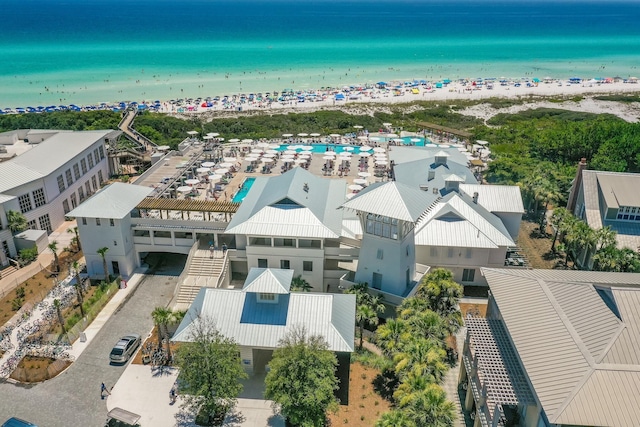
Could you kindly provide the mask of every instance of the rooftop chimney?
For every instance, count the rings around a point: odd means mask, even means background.
[[[478,192],[474,192],[473,195],[473,203],[476,204],[478,203],[478,196],[479,196]]]
[[[567,206],[567,210],[573,214],[575,209],[578,195],[582,182],[582,172],[586,169],[587,165],[586,158],[582,158],[579,163],[574,181],[569,194]]]

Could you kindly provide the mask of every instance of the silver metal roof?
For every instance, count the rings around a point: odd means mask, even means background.
[[[291,283],[293,276],[294,270],[285,269],[251,268],[248,274],[242,289],[246,292],[268,293],[277,294],[285,294],[289,293]]]
[[[347,202],[343,203],[342,207],[352,210],[375,214],[398,219],[410,222],[416,222],[429,206],[433,204],[438,198],[439,194],[423,191],[413,187],[393,181],[371,185]]]
[[[535,393],[551,423],[572,425],[635,426],[640,418],[640,364],[638,358],[640,348],[640,274],[542,270],[483,269],[493,298]]]
[[[513,246],[514,242],[501,220],[481,206],[475,204],[467,197],[453,192],[444,197],[428,210],[424,217],[416,224],[415,239],[415,245],[481,248],[495,248],[503,246]]]
[[[97,141],[106,137],[116,136],[120,131],[106,130],[98,131],[58,132],[22,154],[8,161],[0,163],[0,192],[4,192],[37,179],[46,177],[61,167],[71,159],[78,155]]]
[[[477,184],[477,181],[472,171],[464,164],[457,163],[450,158],[447,159],[447,164],[438,164],[434,163],[435,157],[415,160],[395,165],[393,168],[394,177],[396,181],[415,188],[423,188],[431,192],[433,188],[443,190],[446,186],[446,182],[445,177],[452,175],[459,177],[458,182],[464,183]],[[429,176],[432,171],[433,177]]]
[[[474,193],[478,192],[478,203],[489,211],[494,213],[498,212],[513,213],[524,213],[524,208],[522,200],[520,188],[518,186],[496,185],[464,184],[460,184],[460,190],[472,198]]]
[[[67,216],[71,217],[106,218],[121,219],[128,215],[139,203],[153,191],[153,188],[138,186],[137,185],[115,182],[105,187],[67,214]]]
[[[266,348],[276,348],[283,337],[293,326],[304,326],[309,334],[324,336],[331,351],[352,352],[354,348],[355,324],[355,295],[341,294],[292,293],[279,295],[277,303],[257,302],[255,293],[238,290],[202,288],[178,328],[172,339],[179,342],[190,342],[194,323],[201,317],[214,321],[217,328],[224,336],[232,338],[241,346]]]
[[[468,161],[465,155],[460,152],[457,148],[450,148],[446,149],[437,147],[396,146],[391,146],[388,152],[389,159],[393,161],[395,165],[397,165],[418,160],[424,160],[429,159],[430,163],[434,162],[437,153],[442,152],[447,154],[447,164],[454,162],[466,167]]]
[[[346,190],[346,180],[330,180],[315,176],[301,168],[295,168],[282,175],[268,178],[258,177],[243,202],[226,229],[226,233],[233,234],[333,238],[341,235],[343,212],[338,208],[345,198]]]

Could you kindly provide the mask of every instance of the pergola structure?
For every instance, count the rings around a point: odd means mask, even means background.
[[[239,203],[220,201],[175,199],[165,198],[157,198],[147,197],[136,206],[141,212],[157,210],[160,214],[160,218],[163,219],[163,211],[166,212],[166,218],[169,218],[169,211],[177,211],[181,212],[182,219],[184,219],[184,213],[187,213],[188,220],[190,212],[202,212],[203,218],[207,217],[211,221],[211,213],[224,213],[225,221],[229,221],[232,215],[236,213],[240,205]]]
[[[526,406],[534,403],[535,401],[526,378],[521,368],[502,321],[497,319],[489,319],[473,317],[467,317],[465,321],[468,336],[464,347],[463,360],[469,380],[469,385],[473,394],[482,426],[503,425],[505,416],[502,406]],[[497,417],[503,420],[493,421]]]
[[[459,137],[464,141],[468,141],[472,138],[472,133],[465,131],[444,126],[443,126],[428,122],[417,122],[418,126],[434,131],[447,133]]]

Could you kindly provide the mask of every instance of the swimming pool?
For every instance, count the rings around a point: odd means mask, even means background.
[[[313,147],[312,152],[315,153],[323,153],[327,151],[334,151],[337,153],[344,152],[346,147],[351,147],[355,149],[351,152],[359,155],[359,147],[357,146],[338,144],[314,144],[307,144]],[[425,146],[425,137],[403,137],[403,145]],[[387,142],[391,138],[377,137],[371,137],[369,145],[379,142]],[[287,150],[290,144],[280,146],[276,151],[283,151]],[[417,142],[410,141],[415,138],[420,140]],[[297,145],[307,145],[305,144],[294,144]]]
[[[256,178],[254,177],[247,177],[243,183],[241,189],[236,193],[232,199],[233,204],[234,203],[241,203],[244,199],[248,193],[254,182]]]

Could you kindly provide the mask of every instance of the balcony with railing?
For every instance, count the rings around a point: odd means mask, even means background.
[[[416,264],[416,274],[413,280],[402,295],[393,294],[382,290],[369,287],[369,292],[373,295],[377,295],[383,298],[385,303],[395,306],[399,306],[405,298],[413,296],[417,290],[422,277],[429,271],[429,267],[421,264]],[[340,277],[340,289],[348,289],[355,285],[355,271],[348,271]]]

